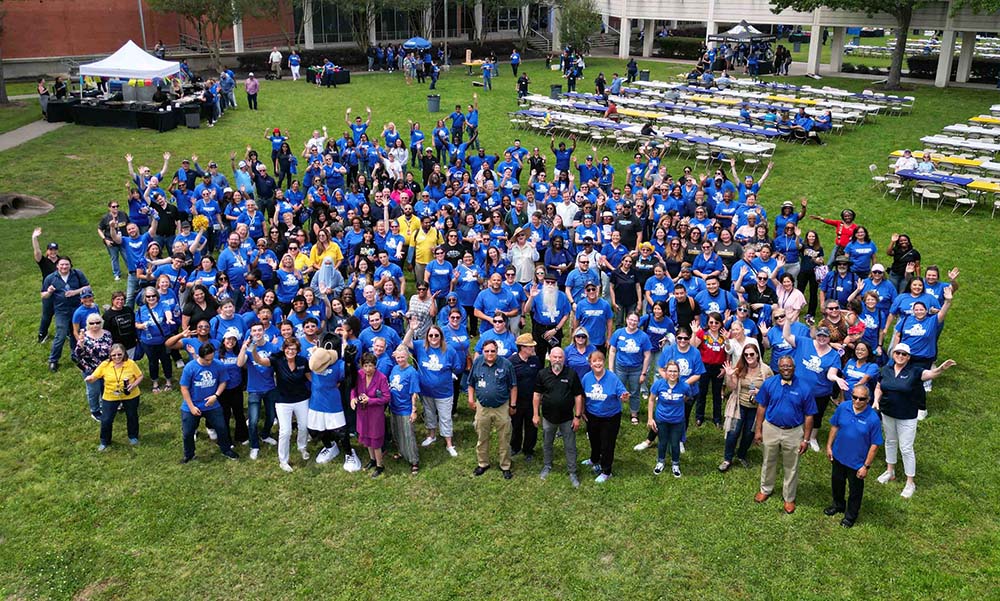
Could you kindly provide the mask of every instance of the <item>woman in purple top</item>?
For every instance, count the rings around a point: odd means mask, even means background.
[[[365,470],[375,468],[370,477],[377,478],[384,472],[382,449],[385,435],[385,408],[391,398],[387,377],[376,369],[377,361],[373,354],[367,352],[361,359],[361,369],[358,373],[357,383],[351,392],[351,406],[356,412],[358,439],[360,443],[368,449],[370,460],[366,466]]]

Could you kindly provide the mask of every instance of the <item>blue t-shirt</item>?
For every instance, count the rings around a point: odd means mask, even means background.
[[[871,361],[867,361],[863,364],[859,366],[856,359],[852,358],[847,363],[843,369],[844,378],[848,385],[848,391],[852,390],[860,381],[865,376],[870,377],[866,384],[870,390],[874,390],[874,384],[877,380],[879,375],[879,366],[875,363]],[[844,396],[849,396],[849,391]]]
[[[620,414],[622,410],[620,398],[622,394],[628,393],[626,387],[614,373],[606,370],[602,378],[598,379],[592,371],[582,376],[581,381],[585,396],[585,405],[587,413],[599,417],[610,417]]]
[[[793,355],[794,348],[784,339],[781,327],[775,326],[769,329],[766,336],[771,348],[771,354],[769,365],[773,372],[777,373],[778,361],[781,357]],[[794,322],[791,327],[791,333],[795,336],[797,344],[802,343],[810,338],[811,333],[809,327],[799,322]]]
[[[308,405],[310,410],[325,413],[343,413],[343,401],[340,393],[339,386],[345,375],[345,364],[343,360],[339,359],[321,372],[313,371],[310,394]]]
[[[587,330],[590,342],[595,345],[604,345],[607,341],[607,331],[608,321],[614,318],[613,311],[609,303],[604,298],[598,298],[593,304],[586,298],[582,298],[577,304],[575,315],[579,326]]]
[[[843,402],[838,406],[830,420],[830,425],[839,428],[832,446],[832,454],[837,461],[851,469],[857,470],[864,466],[869,451],[872,445],[880,446],[884,443],[879,415],[870,407],[866,407],[859,413],[855,413],[852,402]]]
[[[840,355],[833,347],[825,354],[821,356],[816,352],[814,340],[802,340],[796,339],[796,347],[793,354],[795,362],[795,375],[797,380],[801,380],[807,384],[813,396],[822,396],[831,395],[833,388],[833,383],[827,378],[827,373],[831,367],[840,369]]]
[[[658,363],[658,368],[664,368],[669,361],[675,361],[678,365],[681,379],[686,381],[692,376],[699,376],[705,373],[706,370],[699,350],[693,346],[689,346],[687,351],[681,352],[675,344],[664,349],[661,354]],[[696,382],[691,385],[692,395],[698,394],[700,384]]]
[[[806,415],[815,415],[818,411],[814,396],[811,391],[809,383],[802,380],[796,372],[791,383],[783,386],[780,375],[773,376],[764,381],[757,395],[756,400],[759,405],[765,408],[765,419],[773,425],[782,428],[792,428],[803,424]]]
[[[595,345],[588,343],[588,347],[581,353],[573,343],[564,349],[566,361],[566,366],[572,369],[577,373],[578,377],[582,379],[584,375],[591,372],[589,361],[590,354],[597,350]]]
[[[851,271],[858,273],[866,273],[870,271],[873,259],[876,256],[877,248],[875,244],[871,242],[866,243],[862,242],[852,241],[845,247],[844,252],[852,260]]]
[[[490,317],[494,315],[496,310],[505,311],[510,311],[517,308],[516,301],[509,291],[502,288],[499,293],[495,293],[491,289],[487,288],[479,293],[474,303],[474,308]],[[492,323],[486,320],[480,320],[480,334],[481,334],[492,328]]]
[[[517,351],[516,340],[511,331],[506,331],[500,335],[492,328],[487,331],[482,333],[475,347],[475,352],[481,354],[483,346],[487,341],[495,341],[497,344],[497,356],[510,359]]]
[[[937,339],[940,326],[936,315],[927,314],[923,320],[919,320],[913,315],[903,316],[896,324],[894,329],[900,333],[900,342],[909,345],[911,352],[911,356],[926,359],[937,357]]]
[[[221,404],[215,401],[210,408],[206,404],[207,397],[215,394],[219,383],[226,379],[225,372],[226,368],[214,358],[208,366],[202,365],[197,361],[190,361],[183,369],[180,380],[180,385],[188,389],[192,402],[201,412],[221,409]],[[182,412],[191,413],[186,402],[182,401],[180,407]]]
[[[647,334],[641,330],[631,333],[625,328],[620,328],[613,333],[609,342],[610,347],[616,348],[615,366],[622,368],[642,368],[644,353],[652,351],[652,345]]]
[[[650,388],[650,395],[655,401],[654,419],[656,422],[679,423],[684,422],[685,412],[685,397],[693,396],[691,389],[683,380],[679,380],[673,387],[665,380],[657,379]]]
[[[409,365],[403,368],[395,365],[392,369],[388,378],[390,393],[389,409],[393,415],[410,415],[413,410],[412,395],[420,393],[419,375],[416,369]]]
[[[275,382],[273,370],[270,366],[261,365],[255,362],[251,350],[246,350],[247,360],[247,391],[250,393],[265,393],[275,388]],[[280,355],[280,348],[278,345],[269,342],[257,347],[257,353],[260,357],[269,359],[272,355]]]
[[[416,358],[419,369],[419,375],[421,394],[433,398],[449,398],[453,395],[452,377],[453,373],[459,373],[464,367],[464,361],[460,364],[458,358],[453,349],[449,348],[445,351],[426,347],[423,341],[413,341],[413,353]]]

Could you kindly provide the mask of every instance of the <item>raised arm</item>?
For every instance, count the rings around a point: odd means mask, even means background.
[[[757,182],[759,186],[762,186],[764,182],[770,174],[772,170],[774,165],[773,161],[769,162],[765,171]]]
[[[41,250],[39,245],[38,240],[42,232],[42,228],[36,227],[33,231],[31,240],[33,252],[34,259],[36,263],[42,260],[43,254]]]

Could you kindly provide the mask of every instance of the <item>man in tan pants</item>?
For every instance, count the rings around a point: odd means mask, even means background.
[[[783,469],[783,484],[784,512],[790,514],[794,512],[798,477],[799,458],[807,450],[813,423],[813,415],[817,413],[817,407],[809,384],[800,378],[795,377],[795,360],[791,355],[780,358],[778,365],[779,374],[766,379],[756,397],[758,405],[755,429],[755,442],[763,444],[760,491],[754,497],[755,502],[762,503],[770,497],[774,489],[778,459],[781,458]]]
[[[475,424],[478,439],[476,448],[478,465],[472,474],[479,477],[489,469],[489,449],[492,432],[496,428],[498,438],[500,466],[504,479],[512,479],[510,446],[511,430],[511,422],[510,417],[516,410],[517,389],[514,368],[508,359],[498,356],[498,346],[496,341],[487,341],[482,348],[482,355],[474,361],[468,377],[468,398],[469,406],[476,411]]]

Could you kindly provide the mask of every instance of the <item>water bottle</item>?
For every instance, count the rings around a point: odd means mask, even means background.
[[[751,403],[756,403],[755,399],[757,392],[757,387],[755,382],[751,382],[748,389],[749,401]]]

